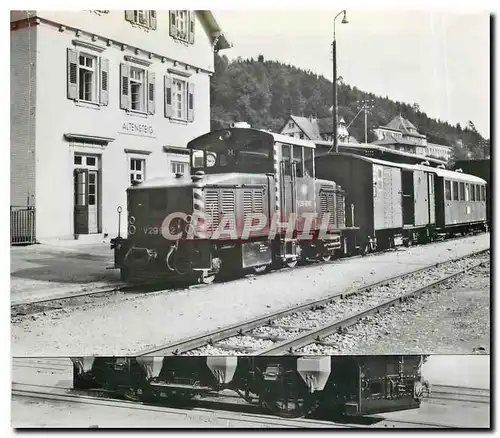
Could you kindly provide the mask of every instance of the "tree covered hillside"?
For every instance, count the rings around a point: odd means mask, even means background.
[[[299,69],[293,66],[273,61],[265,61],[262,55],[257,60],[251,59],[243,60],[239,58],[230,62],[227,57],[215,54],[215,73],[211,80],[211,109],[212,129],[226,127],[230,122],[241,121],[248,122],[254,127],[276,131],[280,130],[290,114],[301,116],[311,116],[319,118],[332,117],[332,82],[312,72]],[[393,101],[387,96],[378,96],[346,84],[339,84],[338,89],[339,114],[349,124],[358,112],[359,102],[364,99],[371,99],[375,100],[374,108],[368,118],[369,131],[368,142],[375,141],[375,135],[370,130],[386,124],[395,116],[400,114],[416,125],[420,132],[427,135],[428,142],[454,146],[456,159],[466,158],[469,151],[473,158],[483,158],[483,137],[476,131],[472,122],[467,127],[462,127],[458,124],[453,126],[446,122],[430,118],[416,105]],[[364,118],[361,113],[350,127],[350,133],[359,141],[364,141]]]

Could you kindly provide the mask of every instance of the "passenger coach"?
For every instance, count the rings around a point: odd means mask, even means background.
[[[351,154],[340,153],[317,156],[315,165],[317,178],[333,179],[346,190],[346,205],[352,205],[356,215],[346,215],[346,226],[356,225],[360,230],[358,238],[363,253],[380,249],[390,248],[399,244],[424,243],[432,240],[441,234],[465,233],[486,230],[485,181],[480,178],[457,171],[453,171],[427,166],[425,162],[419,165],[414,165],[384,161],[373,158]]]

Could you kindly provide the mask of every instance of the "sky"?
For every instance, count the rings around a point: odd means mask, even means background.
[[[411,104],[417,103],[428,116],[464,126],[471,119],[480,133],[486,138],[490,138],[490,18],[487,13],[472,11],[453,13],[448,10],[411,10],[357,8],[347,11],[348,24],[341,24],[342,16],[336,19],[336,30],[338,73],[346,83],[368,92]],[[343,9],[296,10],[275,9],[267,10],[213,10],[215,16],[234,48],[220,52],[232,59],[239,57],[256,59],[259,54],[270,60],[278,60],[323,75],[329,80],[333,78],[331,46],[333,38],[333,17]]]

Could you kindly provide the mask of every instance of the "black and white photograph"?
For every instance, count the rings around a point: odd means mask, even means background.
[[[48,7],[38,10],[10,10],[10,280],[11,428],[400,428],[490,428],[491,282],[492,197],[491,140],[493,14],[487,7],[472,9],[375,5],[259,2],[243,6],[216,1],[178,3],[190,10],[91,10]]]

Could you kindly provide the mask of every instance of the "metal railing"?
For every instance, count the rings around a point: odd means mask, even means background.
[[[10,211],[11,245],[30,244],[36,243],[35,211],[35,206],[11,206]]]

